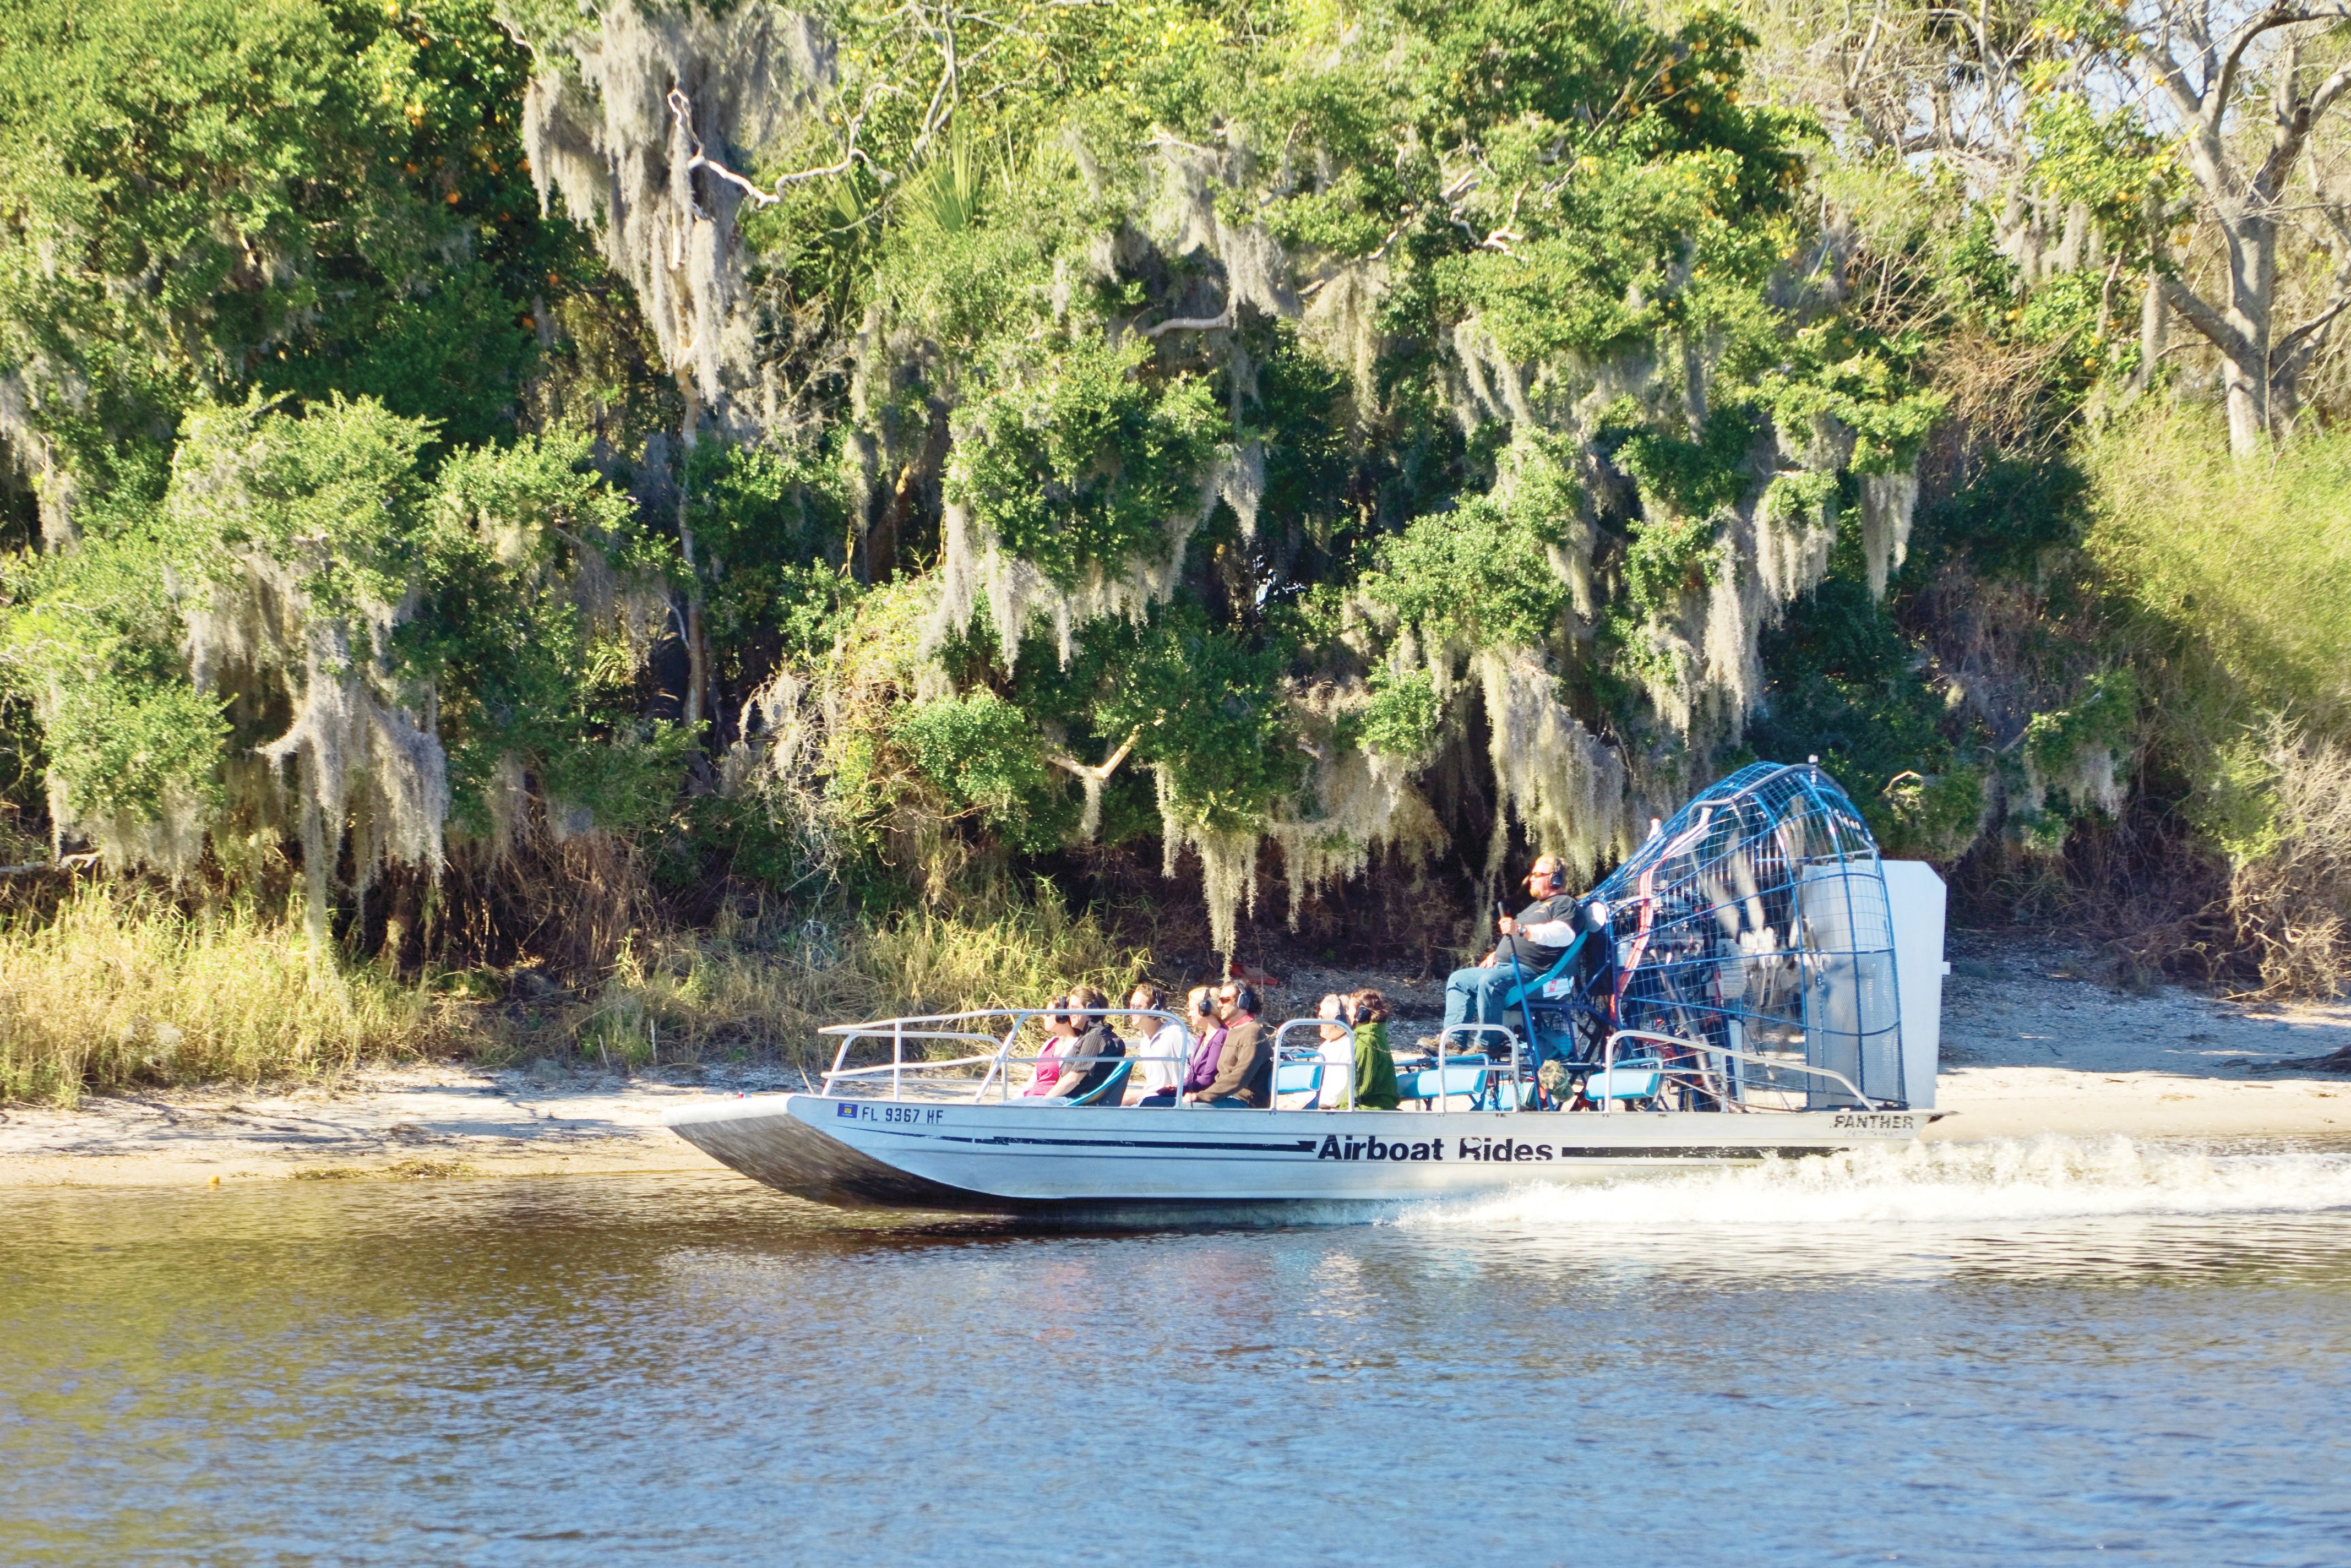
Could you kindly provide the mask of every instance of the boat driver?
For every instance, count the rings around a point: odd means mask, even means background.
[[[1498,945],[1475,966],[1456,970],[1447,977],[1444,1022],[1447,1028],[1464,1024],[1506,1024],[1506,1000],[1522,980],[1531,986],[1554,966],[1575,937],[1577,901],[1568,891],[1564,863],[1555,855],[1542,854],[1524,879],[1531,902],[1516,915],[1498,919]]]

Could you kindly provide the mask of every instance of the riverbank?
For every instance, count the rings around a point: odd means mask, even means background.
[[[668,1067],[627,1077],[573,1070],[549,1060],[522,1070],[491,1071],[458,1063],[354,1071],[329,1082],[270,1091],[213,1087],[89,1097],[75,1111],[18,1106],[0,1112],[0,1186],[166,1185],[283,1179],[388,1179],[706,1169],[709,1162],[661,1127],[666,1107],[694,1095],[770,1092],[804,1086],[797,1071],[716,1065]],[[1928,1136],[1946,1142],[2037,1135],[2253,1138],[2351,1137],[2351,1077],[2295,1065],[2351,1045],[2351,1007],[2247,1009],[2172,988],[2135,995],[2099,985],[2093,955],[1955,933],[1945,999],[1938,1122]],[[1398,1005],[1397,1038],[1410,1040],[1441,1008],[1441,988],[1418,977],[1291,974],[1274,998],[1281,1011],[1308,1013],[1323,989],[1379,983]]]

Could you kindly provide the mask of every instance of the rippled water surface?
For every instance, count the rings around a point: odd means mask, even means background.
[[[716,1175],[0,1194],[0,1562],[92,1563],[2345,1563],[2351,1555],[2351,1153],[2169,1153],[2122,1144],[1952,1148],[1413,1210],[1348,1227],[1078,1234],[843,1218]]]

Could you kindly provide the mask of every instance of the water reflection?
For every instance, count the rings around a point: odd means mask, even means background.
[[[2219,1153],[2103,1144],[1939,1152],[1400,1210],[1353,1228],[1054,1234],[979,1221],[878,1221],[796,1205],[728,1176],[274,1185],[217,1191],[15,1193],[0,1207],[0,1561],[621,1563],[643,1561],[1430,1561],[1823,1563],[1848,1556],[2013,1563],[2098,1550],[2149,1562],[2331,1561],[2351,1520],[2325,1465],[2351,1368],[2351,1155]]]

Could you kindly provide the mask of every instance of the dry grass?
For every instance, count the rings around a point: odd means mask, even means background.
[[[340,985],[314,983],[300,920],[266,920],[241,907],[191,914],[152,894],[91,884],[73,892],[52,914],[18,913],[0,925],[0,1099],[72,1103],[82,1092],[148,1084],[312,1078],[340,1071],[360,1061],[413,1055],[446,1041],[461,1020],[448,1003],[367,970],[350,974]]]
[[[1148,954],[1115,942],[1090,915],[1071,918],[1049,894],[1029,905],[965,917],[914,911],[843,931],[812,920],[785,929],[758,928],[722,918],[708,931],[661,935],[629,947],[598,992],[556,1012],[548,1030],[510,1038],[506,1051],[538,1049],[548,1036],[615,1065],[699,1061],[710,1056],[774,1056],[804,1066],[830,1057],[814,1032],[826,1024],[886,1016],[1033,1003],[1082,982],[1116,995],[1147,968]]]
[[[2189,783],[2182,815],[2229,863],[2229,890],[2198,913],[2154,929],[2130,946],[2140,961],[2263,998],[2335,998],[2351,988],[2351,433],[2309,430],[2257,461],[2232,461],[2216,412],[2149,402],[2086,444],[2095,513],[2085,543],[2133,611],[2116,629],[2133,641],[2156,756]]]
[[[364,965],[324,985],[314,982],[299,916],[270,920],[240,906],[193,913],[153,894],[93,884],[78,889],[51,911],[25,910],[0,921],[0,1100],[73,1103],[82,1092],[222,1081],[247,1083],[329,1077],[358,1065],[428,1055],[468,1055],[491,1063],[576,1053],[616,1069],[719,1057],[815,1063],[820,1025],[893,1014],[1035,1002],[1081,982],[1120,992],[1145,969],[1146,955],[1113,940],[1091,916],[1070,917],[1048,890],[1033,902],[956,916],[914,911],[878,922],[751,923],[724,915],[707,930],[632,932],[601,982],[581,988],[549,984],[528,964],[504,975],[442,974],[407,981]]]

